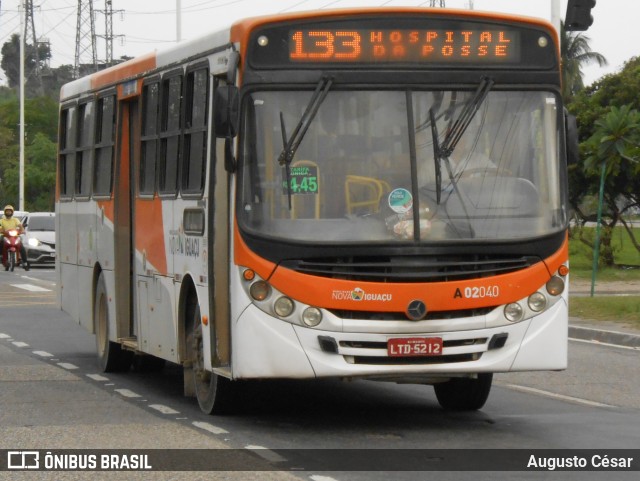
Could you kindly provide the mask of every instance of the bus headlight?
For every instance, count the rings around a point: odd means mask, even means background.
[[[557,276],[553,276],[546,284],[546,288],[548,293],[553,296],[560,296],[563,292],[565,287],[565,283],[563,279]]]
[[[289,297],[282,296],[277,299],[274,304],[274,312],[280,317],[288,317],[293,312],[294,308],[294,303]]]
[[[505,306],[504,310],[504,314],[507,319],[512,322],[517,322],[523,319],[524,311],[522,306],[518,303],[510,303]]]
[[[528,299],[528,305],[531,310],[535,312],[540,312],[544,310],[547,304],[547,300],[545,296],[540,292],[534,292]]]
[[[258,280],[250,286],[249,292],[252,298],[257,301],[261,301],[265,300],[268,296],[270,292],[270,287],[268,283],[262,280]]]
[[[308,307],[303,311],[302,318],[304,324],[310,327],[314,327],[318,325],[322,320],[322,313],[319,308],[312,307]]]

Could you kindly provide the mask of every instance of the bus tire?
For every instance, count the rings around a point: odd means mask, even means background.
[[[475,378],[453,378],[446,382],[435,384],[434,388],[436,396],[441,407],[447,410],[458,411],[472,411],[477,410],[483,407],[489,395],[491,388],[493,373],[481,373]]]
[[[228,414],[232,411],[233,401],[233,390],[232,381],[205,369],[204,361],[203,332],[199,306],[193,294],[187,306],[186,318],[188,322],[188,326],[186,343],[188,360],[192,370],[193,387],[200,409],[207,414]]]
[[[109,340],[109,316],[106,286],[103,275],[101,272],[96,286],[94,310],[94,325],[96,337],[96,343],[97,357],[99,366],[103,372],[119,372],[126,371],[130,368],[133,356],[133,352],[124,350],[120,345]]]

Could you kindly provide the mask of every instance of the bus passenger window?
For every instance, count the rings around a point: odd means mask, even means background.
[[[182,84],[182,75],[165,78],[162,83],[162,104],[161,121],[160,144],[160,155],[158,167],[159,171],[158,184],[158,191],[162,194],[175,194],[178,186],[177,178],[178,174],[180,131]]]
[[[62,110],[60,123],[61,127],[60,138],[60,156],[59,160],[60,164],[60,195],[63,197],[72,197],[75,183],[75,154],[76,140],[76,107],[72,106]]]
[[[103,196],[107,196],[111,194],[111,190],[113,174],[113,164],[115,121],[115,97],[112,95],[99,98],[97,108],[95,151],[95,163],[93,183],[93,189],[94,195]]]
[[[95,119],[94,102],[90,101],[79,105],[78,126],[77,131],[78,139],[77,143],[78,149],[76,156],[76,178],[75,191],[76,197],[87,197],[90,195],[91,183],[92,152],[94,139],[94,123]]]
[[[182,182],[181,186],[183,193],[201,193],[203,189],[207,139],[208,76],[208,69],[201,69],[189,73],[187,77],[186,96],[186,106],[183,161]]]
[[[142,195],[152,195],[155,193],[157,150],[158,118],[159,98],[159,82],[144,84],[142,95],[142,125],[140,166],[139,175],[139,193]]]

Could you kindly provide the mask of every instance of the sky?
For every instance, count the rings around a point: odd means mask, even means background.
[[[423,0],[173,0],[112,0],[114,40],[113,44],[114,58],[138,55],[166,47],[177,39],[176,6],[179,2],[182,7],[181,39],[189,39],[209,31],[225,27],[243,17],[304,10],[375,6],[428,6],[431,2]],[[618,71],[627,59],[640,55],[640,29],[636,21],[640,18],[640,0],[598,0],[593,10],[594,24],[585,34],[590,38],[592,49],[604,55],[609,61],[609,66],[601,68],[596,65],[583,68],[585,84],[589,84],[606,74]],[[34,0],[34,22],[37,37],[49,39],[52,52],[51,65],[74,64],[78,0]],[[494,11],[551,19],[551,0],[471,0],[475,10]],[[0,0],[0,46],[20,29],[19,0]],[[105,0],[94,0],[95,27],[97,36],[105,35]],[[452,8],[467,8],[470,0],[446,0],[446,6]],[[106,58],[106,48],[103,38],[97,38],[98,59]],[[567,0],[560,0],[560,18],[565,16]],[[5,74],[0,68],[0,84],[5,84]],[[82,0],[87,7],[89,0]]]

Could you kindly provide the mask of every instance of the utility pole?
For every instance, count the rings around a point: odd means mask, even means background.
[[[25,104],[25,72],[24,68],[25,60],[25,28],[24,24],[25,16],[20,15],[20,52],[19,81],[20,85],[19,90],[19,163],[19,210],[25,211],[25,181],[24,177],[25,167],[25,116],[24,112]],[[21,0],[20,8],[25,8],[24,0]]]
[[[26,74],[28,79],[30,77],[35,77],[38,85],[38,94],[43,95],[43,89],[40,65],[39,47],[40,45],[37,39],[35,28],[33,6],[33,0],[24,0],[25,17],[24,30],[24,40],[25,46],[31,44],[33,49],[35,58],[34,59],[33,69]]]
[[[176,0],[176,42],[180,42],[182,39],[182,9],[181,0]]]
[[[77,21],[75,53],[74,72],[74,78],[80,78],[81,65],[92,65],[93,72],[98,70],[96,47],[96,40],[94,16],[93,4],[93,0],[78,0],[77,13]]]
[[[431,0],[430,3],[430,7],[434,7],[438,6],[442,8],[445,8],[445,0]],[[438,3],[438,5],[435,4]]]
[[[113,41],[115,37],[123,37],[123,35],[114,35],[113,30],[113,14],[118,13],[123,14],[125,10],[113,10],[112,0],[105,0],[105,10],[96,10],[96,12],[104,14],[105,20],[105,32],[104,36],[98,36],[105,39],[106,54],[105,59],[105,67],[108,67],[114,64],[113,53]]]

